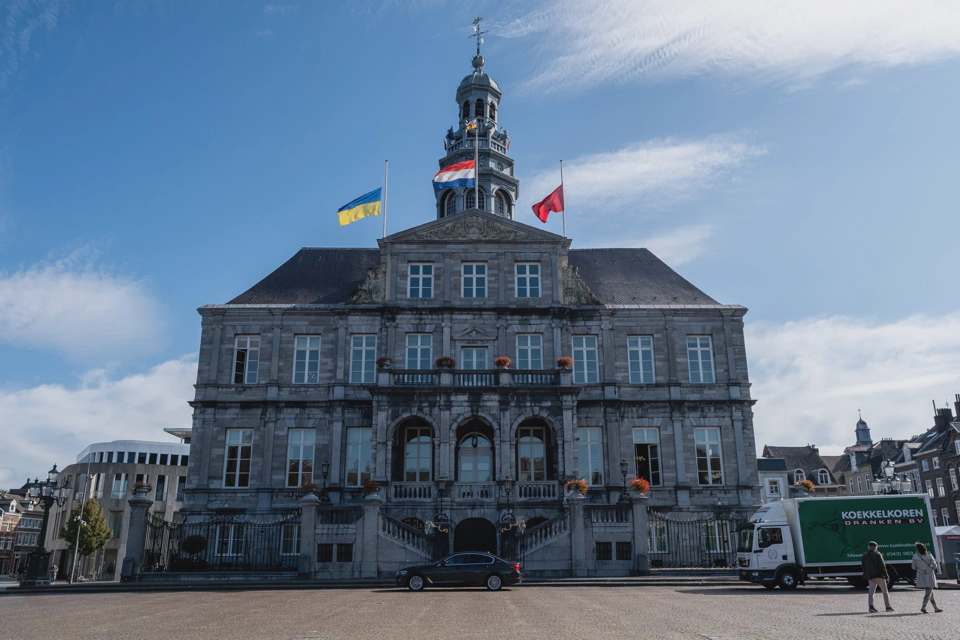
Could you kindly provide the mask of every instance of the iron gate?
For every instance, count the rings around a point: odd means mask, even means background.
[[[298,569],[301,514],[299,510],[284,519],[268,522],[262,522],[233,517],[219,517],[193,522],[168,522],[151,514],[146,515],[147,537],[144,550],[143,571],[290,571]]]
[[[736,520],[728,518],[712,518],[689,520],[674,519],[650,509],[649,514],[649,556],[651,568],[731,568],[736,566]]]

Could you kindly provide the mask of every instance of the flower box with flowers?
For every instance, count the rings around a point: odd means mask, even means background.
[[[131,488],[134,494],[144,495],[153,489],[150,485],[143,482],[135,482]]]
[[[643,495],[649,492],[651,484],[645,478],[639,477],[635,477],[630,481],[630,485],[636,490],[638,494]]]
[[[373,481],[368,481],[361,486],[365,494],[370,495],[379,493],[381,486],[379,482]]]
[[[512,361],[509,357],[505,356],[500,356],[494,359],[494,363],[497,368],[504,369],[509,368]]]
[[[796,485],[805,492],[810,493],[814,491],[816,485],[810,480],[805,479],[797,482],[796,481]]]
[[[581,495],[585,495],[589,489],[589,485],[585,479],[573,479],[566,482],[565,487],[572,493],[574,492]]]
[[[435,360],[435,366],[440,369],[453,369],[456,364],[455,360],[449,356],[441,356]]]
[[[378,369],[388,370],[392,368],[393,361],[392,358],[386,357],[381,357],[376,359],[375,364]]]
[[[562,356],[556,359],[556,366],[560,369],[568,369],[573,366],[573,358]]]
[[[305,482],[300,485],[298,489],[301,493],[305,494],[309,494],[314,493],[318,490],[319,486],[311,482]]]

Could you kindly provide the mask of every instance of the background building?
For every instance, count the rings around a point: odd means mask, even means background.
[[[822,496],[837,495],[841,494],[841,488],[835,480],[829,462],[819,455],[819,450],[814,444],[801,447],[789,447],[765,445],[762,454],[762,458],[783,459],[785,467],[789,495],[782,497],[793,497],[802,490],[797,484],[800,480],[811,480],[815,486],[814,495]]]
[[[448,151],[440,167],[472,157],[474,140],[464,127],[469,118],[479,120],[480,208],[463,187],[437,191],[437,220],[382,238],[377,249],[304,248],[256,285],[227,303],[201,307],[202,329],[185,516],[198,521],[226,513],[267,520],[291,514],[301,506],[298,487],[307,482],[326,485],[334,506],[364,505],[365,482],[383,485],[378,526],[359,526],[354,516],[317,516],[317,549],[304,545],[309,575],[367,575],[419,557],[416,537],[441,517],[450,519],[450,543],[455,550],[504,551],[503,523],[525,522],[528,532],[542,532],[567,518],[564,482],[577,477],[588,481],[589,536],[582,541],[558,524],[526,560],[528,569],[558,572],[624,573],[635,569],[648,532],[636,532],[614,508],[628,478],[641,475],[651,481],[650,506],[657,514],[694,519],[722,512],[749,515],[760,501],[743,328],[744,307],[716,302],[645,249],[570,249],[572,240],[511,220],[519,183],[499,121],[501,93],[478,57],[456,91],[460,129],[448,132]],[[729,530],[711,527],[703,554],[729,547]],[[232,549],[239,531],[224,524],[215,530],[217,548]],[[654,553],[671,554],[662,521],[652,535]],[[573,359],[569,371],[554,364],[560,356]],[[501,356],[512,360],[509,369],[494,365]],[[448,368],[440,357],[451,357],[457,365]]]
[[[75,463],[61,470],[61,482],[68,482],[73,491],[63,507],[52,510],[47,535],[46,548],[53,552],[52,562],[58,565],[62,577],[68,577],[73,558],[66,542],[60,538],[60,532],[74,508],[89,499],[96,499],[115,535],[100,554],[86,559],[81,558],[80,575],[87,576],[96,573],[101,580],[119,580],[120,563],[125,556],[130,510],[128,502],[133,484],[141,481],[151,486],[148,496],[154,500],[149,512],[168,521],[178,520],[183,501],[189,457],[188,444],[121,440],[90,445],[79,454]]]

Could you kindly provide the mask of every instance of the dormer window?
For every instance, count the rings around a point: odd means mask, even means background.
[[[805,475],[803,471],[799,469],[794,471],[794,484],[795,484],[805,479]]]
[[[825,470],[818,470],[818,485],[827,485],[830,481],[828,472]]]

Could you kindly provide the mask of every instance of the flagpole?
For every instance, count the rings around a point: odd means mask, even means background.
[[[566,237],[565,224],[565,196],[564,198],[564,205],[562,213],[562,221],[563,237]],[[561,158],[560,163],[561,190],[563,190],[563,171],[562,167],[563,161]]]
[[[382,205],[383,209],[382,213],[383,215],[383,226],[382,237],[384,237],[385,239],[386,231],[387,198],[388,176],[388,160],[385,160],[384,184],[383,193],[383,201]]]
[[[477,208],[482,210],[479,201],[479,174],[478,159],[479,137],[479,118],[476,118],[477,125],[475,128],[475,164],[474,168],[475,172],[475,203]]]

